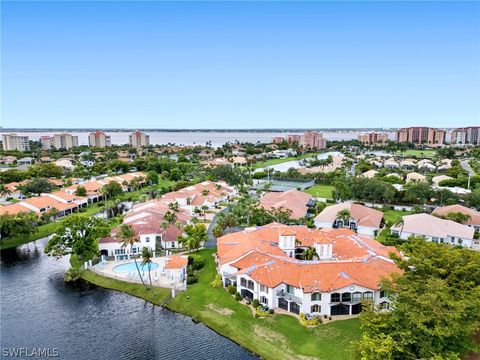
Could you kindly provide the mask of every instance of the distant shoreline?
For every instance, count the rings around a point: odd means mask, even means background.
[[[129,132],[137,130],[148,132],[216,132],[221,133],[230,132],[251,133],[290,132],[304,132],[309,130],[313,131],[330,132],[350,132],[373,131],[392,132],[397,130],[399,128],[275,128],[253,129],[181,129],[137,128],[0,128],[0,132],[57,132],[61,131],[68,132],[89,132],[99,130],[107,132]]]

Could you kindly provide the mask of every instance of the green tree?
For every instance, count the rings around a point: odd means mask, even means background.
[[[34,178],[34,179],[30,181],[23,185],[17,187],[25,194],[34,194],[39,195],[42,193],[48,193],[54,190],[55,186],[48,181],[47,179],[43,178]]]
[[[146,286],[135,256],[133,256],[133,249],[137,243],[141,242],[140,241],[136,232],[132,226],[126,224],[122,224],[118,233],[117,237],[122,244],[122,247],[125,248],[129,247],[140,279],[143,285]]]
[[[98,248],[97,241],[100,237],[104,237],[108,235],[110,230],[108,224],[96,217],[86,217],[79,215],[71,215],[64,220],[55,234],[48,242],[45,248],[45,253],[50,256],[60,257],[69,254],[76,254],[78,258],[86,260],[91,259],[94,255],[98,253]]]
[[[405,186],[405,192],[404,197],[407,202],[414,203],[424,204],[432,198],[434,194],[433,190],[429,184],[425,182],[416,182],[414,183],[410,183]]]
[[[141,255],[142,255],[142,267],[143,269],[146,265],[148,269],[148,272],[150,287],[152,287],[151,270],[151,266],[153,254],[151,250],[149,248],[145,247],[143,247]]]
[[[159,178],[158,174],[154,171],[149,171],[147,174],[147,180],[148,184],[153,185],[154,185],[158,184],[159,180]]]
[[[77,196],[86,197],[87,195],[87,191],[86,191],[85,187],[82,186],[78,186],[76,189],[75,193]]]
[[[0,239],[7,237],[27,237],[38,231],[37,227],[38,223],[38,217],[33,213],[26,213],[22,212],[14,215],[8,214],[0,215]]]
[[[468,206],[477,210],[480,210],[480,188],[473,190],[469,195],[468,193],[465,197],[465,200]]]
[[[303,255],[304,260],[313,260],[315,256],[316,257],[318,258],[318,255],[314,247],[308,246],[306,246],[308,247],[304,250]]]
[[[218,238],[224,235],[223,228],[218,224],[216,224],[212,230],[212,234],[217,238]]]
[[[463,224],[468,221],[471,220],[471,215],[462,213],[460,212],[450,212],[445,215],[445,219],[451,220],[457,222],[461,224]]]
[[[104,195],[106,199],[110,199],[119,195],[123,193],[123,191],[122,187],[118,182],[114,181],[110,181],[109,183],[102,187],[100,191]]]
[[[480,253],[468,249],[427,242],[423,239],[412,238],[402,246],[403,258],[393,256],[394,261],[403,272],[402,274],[394,274],[390,280],[384,280],[381,285],[391,296],[391,312],[382,312],[377,309],[369,310],[367,306],[360,316],[364,336],[356,345],[361,358],[368,359],[460,359],[470,351],[478,351],[478,346],[475,341],[475,334],[480,327]]]
[[[206,228],[204,224],[196,224],[194,225],[189,225],[185,226],[183,235],[179,237],[178,241],[182,244],[190,251],[194,249],[198,250],[200,244],[208,239],[208,233]]]

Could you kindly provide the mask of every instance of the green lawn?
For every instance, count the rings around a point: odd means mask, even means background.
[[[411,157],[420,157],[431,158],[435,156],[436,155],[436,151],[434,150],[420,150],[411,149],[400,152],[397,152],[397,155],[401,155],[406,157],[410,156]]]
[[[331,185],[326,185],[318,184],[305,190],[305,192],[315,197],[330,198],[332,198],[332,192],[334,187]]]
[[[403,216],[408,215],[413,213],[408,211],[394,210],[387,210],[385,211],[384,212],[384,216],[385,222],[388,222],[393,224],[399,221],[402,217]]]
[[[157,305],[162,305],[170,298],[171,290],[162,288],[154,287],[147,290],[147,288],[141,284],[129,283],[101,276],[91,271],[87,270],[82,272],[81,277],[89,282],[101,287],[123,292],[143,299]]]
[[[266,359],[318,358],[327,359],[342,359],[349,358],[349,350],[352,341],[360,337],[360,328],[358,319],[340,320],[313,328],[307,328],[301,325],[297,319],[291,316],[277,314],[266,319],[260,319],[254,318],[249,308],[239,303],[222,288],[213,288],[209,285],[216,273],[215,265],[212,256],[214,249],[204,249],[198,253],[204,257],[206,264],[204,269],[200,271],[199,283],[190,285],[186,292],[182,293],[167,304],[167,308],[190,316],[197,321],[201,321],[220,334],[229,338],[242,346]]]
[[[253,166],[253,168],[261,168],[265,167],[279,164],[290,161],[297,160],[310,157],[316,156],[319,154],[317,153],[307,153],[295,157],[291,157],[276,159],[271,159],[264,161],[256,162]]]

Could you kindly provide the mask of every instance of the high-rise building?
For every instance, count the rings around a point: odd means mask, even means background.
[[[74,136],[68,133],[62,133],[58,134],[55,134],[52,139],[52,146],[57,149],[65,149],[67,150],[73,147],[78,147],[78,136]]]
[[[316,149],[322,149],[326,147],[326,139],[324,138],[322,133],[314,131],[306,131],[303,135],[295,134],[291,134],[284,137],[274,137],[272,141],[276,144],[283,143],[281,142],[285,141],[289,144],[293,144],[295,143],[305,148]]]
[[[396,134],[396,142],[410,142],[416,145],[428,145],[432,146],[439,145],[443,145],[445,142],[445,138],[446,134],[444,130],[427,127],[411,127],[407,128],[403,128],[398,130]]]
[[[48,150],[52,148],[53,142],[53,137],[51,136],[41,136],[39,140],[41,144],[41,146],[43,150]]]
[[[94,147],[103,148],[111,146],[111,137],[107,135],[101,131],[98,130],[94,132],[89,134],[89,145],[90,147]]]
[[[140,148],[141,147],[150,145],[149,144],[149,135],[146,134],[138,130],[129,135],[129,142],[132,147]]]
[[[370,132],[371,133],[366,133],[358,135],[358,141],[362,142],[365,145],[374,145],[372,144],[379,145],[383,145],[387,144],[388,140],[388,134],[384,133]]]
[[[326,147],[326,139],[323,138],[323,134],[319,132],[313,131],[307,131],[303,136],[303,147],[305,148],[318,149],[322,149]]]
[[[480,127],[478,126],[471,126],[473,127],[458,128],[453,130],[451,138],[451,143],[455,145],[473,145],[477,146],[480,145],[480,135],[479,137]]]
[[[2,138],[3,150],[8,151],[10,150],[25,151],[29,150],[29,137],[27,136],[17,136],[17,134],[12,133],[10,134],[2,134]]]

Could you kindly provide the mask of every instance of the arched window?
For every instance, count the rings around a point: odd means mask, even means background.
[[[362,298],[362,293],[360,292],[356,292],[352,294],[352,301],[360,301]]]
[[[268,304],[268,300],[267,297],[263,296],[261,296],[259,300],[260,303],[263,304],[267,305]]]
[[[320,313],[321,311],[321,306],[316,304],[317,305],[312,305],[311,308],[311,313]]]
[[[389,303],[385,301],[383,302],[381,302],[380,305],[380,309],[388,309],[389,307]]]
[[[338,293],[332,293],[331,296],[331,302],[340,302],[340,294]]]
[[[364,292],[363,295],[363,299],[372,299],[373,297],[373,293],[369,291],[368,292]]]

